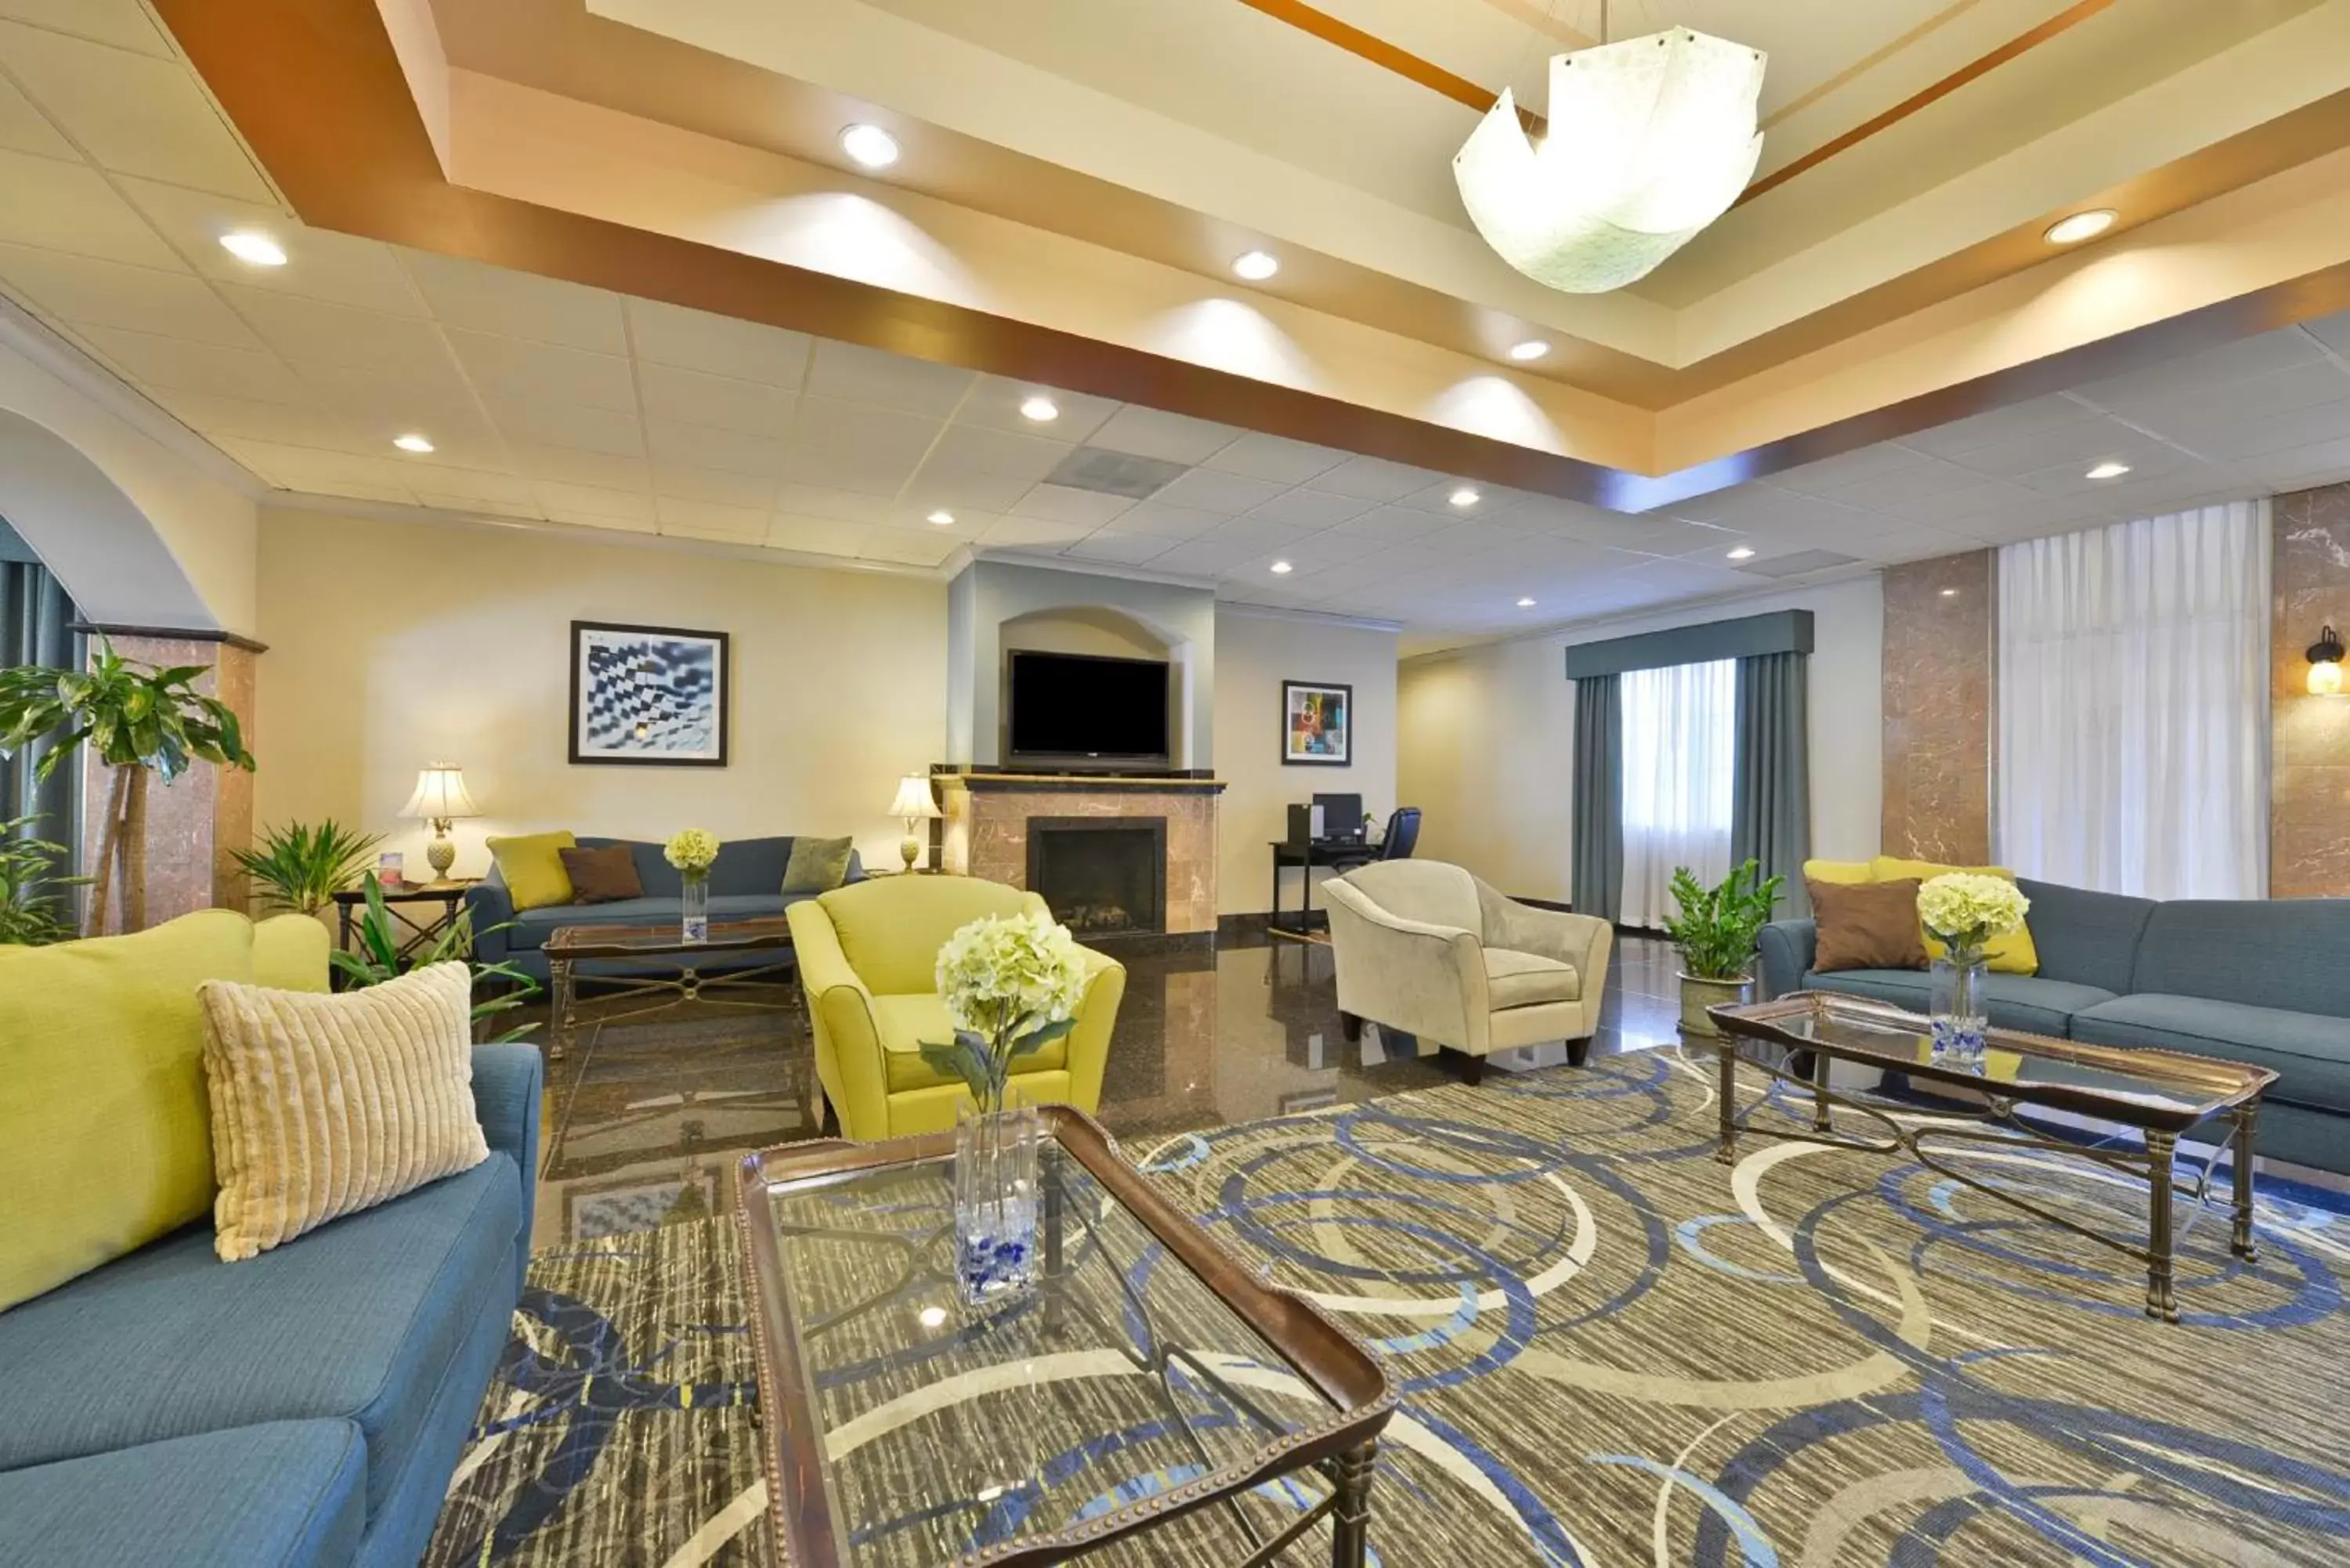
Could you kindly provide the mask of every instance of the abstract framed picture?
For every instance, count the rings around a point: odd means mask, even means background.
[[[1350,685],[1286,680],[1283,683],[1283,763],[1344,766],[1351,763],[1352,694]]]
[[[731,657],[728,633],[576,621],[572,623],[569,762],[581,764],[725,766],[728,759]]]

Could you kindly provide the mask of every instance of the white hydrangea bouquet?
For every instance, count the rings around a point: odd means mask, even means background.
[[[685,828],[670,837],[664,846],[664,858],[689,881],[707,877],[722,847],[721,840],[707,829]]]
[[[940,950],[934,979],[956,1033],[952,1043],[922,1043],[922,1056],[934,1070],[964,1081],[982,1113],[1002,1110],[1012,1063],[1070,1033],[1089,978],[1082,950],[1066,929],[1040,911],[983,919],[960,928]]]
[[[1961,966],[1981,961],[1989,942],[2022,928],[2031,901],[2011,880],[1988,875],[1960,872],[1939,875],[1922,883],[1917,902],[1922,925],[1949,949],[1951,963]]]

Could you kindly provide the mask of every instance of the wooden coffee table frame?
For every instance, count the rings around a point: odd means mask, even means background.
[[[679,924],[562,927],[551,933],[543,949],[549,962],[550,1001],[549,1058],[563,1059],[577,1021],[578,989],[585,982],[600,987],[600,1000],[616,1003],[658,995],[667,999],[600,1015],[600,1023],[619,1023],[697,1002],[714,1006],[797,1012],[796,963],[787,923],[782,917],[712,921],[705,941],[685,942]],[[574,964],[588,961],[670,961],[677,973],[576,974]],[[729,958],[778,949],[782,955],[772,961],[704,975],[699,961],[712,955]],[[778,976],[787,979],[784,998],[740,998],[716,993],[756,986],[766,990]]]
[[[1199,1509],[1236,1501],[1260,1485],[1314,1466],[1326,1473],[1332,1490],[1269,1541],[1256,1539],[1256,1550],[1230,1568],[1263,1568],[1325,1517],[1333,1522],[1333,1568],[1365,1568],[1377,1439],[1398,1404],[1398,1394],[1371,1354],[1306,1298],[1263,1282],[1207,1231],[1159,1195],[1094,1119],[1066,1105],[1041,1106],[1045,1133],[1178,1262],[1279,1355],[1290,1370],[1332,1407],[1327,1418],[1274,1438],[1246,1460],[1214,1468],[1192,1480],[1063,1529],[967,1552],[944,1568],[1047,1568]],[[812,1376],[806,1371],[793,1290],[783,1268],[771,1185],[820,1185],[881,1169],[952,1159],[955,1137],[945,1133],[868,1144],[827,1140],[783,1146],[748,1156],[738,1168],[738,1210],[754,1295],[754,1335],[762,1411],[761,1438],[772,1516],[784,1568],[854,1568],[844,1550]],[[1062,1204],[1055,1182],[1046,1184],[1044,1291],[1052,1291],[1061,1252]],[[1186,1367],[1212,1374],[1201,1361],[1186,1355]]]
[[[2227,1117],[2233,1157],[2231,1253],[2255,1262],[2253,1145],[2261,1097],[2278,1075],[2265,1069],[2159,1050],[2109,1047],[1999,1029],[1987,1032],[1987,1046],[2130,1075],[2196,1100],[2185,1108],[2064,1084],[1997,1085],[1957,1064],[1909,1061],[1840,1042],[1809,1037],[1788,1026],[1794,1020],[1830,1014],[1861,1024],[1930,1037],[1931,1021],[1887,1004],[1838,993],[1802,991],[1762,1004],[1722,1004],[1706,1010],[1722,1033],[1703,1043],[1716,1051],[1719,1067],[1719,1161],[1734,1165],[1739,1132],[1887,1153],[1905,1153],[1930,1170],[2144,1262],[2147,1268],[2147,1315],[2176,1324],[2174,1197],[2182,1191],[2199,1203],[2209,1197],[2210,1162],[2198,1181],[2182,1187],[2175,1178],[2176,1146],[2181,1134],[2210,1119]],[[1950,1144],[2062,1152],[2139,1177],[2149,1184],[2149,1223],[2145,1245],[2085,1226],[1939,1159],[1926,1145],[1929,1138]],[[1764,1042],[1811,1055],[1807,1078],[1751,1057],[1748,1065],[1811,1093],[1814,1117],[1809,1132],[1754,1127],[1736,1110],[1735,1081],[1741,1039]],[[1831,1061],[1847,1062],[1981,1095],[1987,1103],[1981,1112],[1935,1111],[1916,1126],[1906,1125],[1882,1106],[1833,1092],[1827,1079]],[[2019,1106],[2061,1110],[2130,1127],[2145,1137],[2143,1151],[2098,1148],[2040,1134],[2015,1118]],[[1833,1109],[1860,1113],[1887,1130],[1882,1141],[1840,1135],[1834,1127]]]

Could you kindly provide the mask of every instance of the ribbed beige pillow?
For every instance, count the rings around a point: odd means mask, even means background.
[[[208,1026],[204,1057],[218,1195],[215,1202],[216,1251],[224,1262],[249,1259],[336,1218],[361,1210],[479,1163],[489,1155],[471,1091],[471,977],[466,964],[433,964],[375,987],[337,994],[288,992],[213,980],[198,987]]]

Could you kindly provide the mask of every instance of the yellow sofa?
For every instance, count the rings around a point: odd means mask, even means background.
[[[933,978],[937,953],[956,929],[979,919],[1046,909],[1039,895],[964,876],[913,875],[870,878],[795,904],[786,911],[813,1029],[817,1075],[847,1137],[867,1141],[951,1129],[968,1092],[960,1082],[943,1079],[920,1055],[920,1043],[948,1041],[953,1033]],[[1090,1113],[1097,1108],[1108,1044],[1127,979],[1122,964],[1086,949],[1091,978],[1072,1033],[1014,1064],[1014,1094],[1035,1103],[1066,1103]]]

